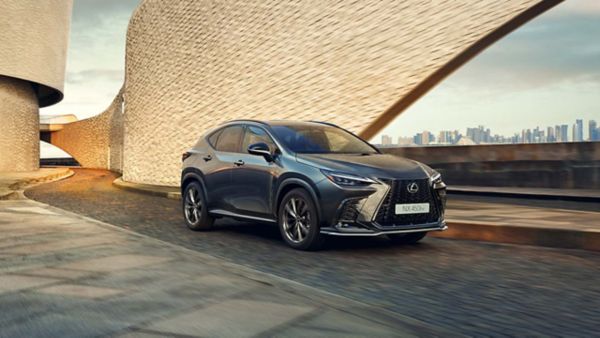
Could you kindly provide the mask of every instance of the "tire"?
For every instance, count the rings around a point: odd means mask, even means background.
[[[188,228],[195,231],[208,230],[212,228],[215,219],[209,215],[205,196],[202,186],[199,182],[195,181],[190,183],[185,187],[182,199],[182,206],[185,222]]]
[[[427,234],[427,232],[413,232],[415,233],[400,234],[392,235],[388,235],[388,236],[392,242],[399,244],[415,244],[424,238]]]
[[[320,234],[320,229],[317,209],[313,200],[309,193],[300,187],[292,190],[285,195],[281,201],[278,211],[278,223],[281,234],[284,240],[290,247],[300,250],[312,251],[320,249],[324,241],[324,235]]]

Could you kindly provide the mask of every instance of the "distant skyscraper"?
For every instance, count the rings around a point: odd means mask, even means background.
[[[410,145],[414,144],[414,141],[412,137],[398,137],[398,142],[396,143],[400,146],[405,145]]]
[[[435,141],[435,139],[432,134],[428,131],[423,131],[422,136],[422,144],[426,145],[431,143],[431,142]]]
[[[422,139],[422,135],[421,133],[417,133],[413,138],[413,142],[417,145],[423,145]]]
[[[547,136],[546,138],[547,142],[555,142],[556,140],[555,134],[554,132],[554,128],[550,127],[547,127]]]
[[[444,131],[440,131],[438,135],[437,142],[441,144],[455,144],[458,140],[460,138],[460,134],[457,129],[453,131],[447,130],[442,130]]]
[[[391,137],[388,135],[382,135],[382,145],[388,145],[388,146],[392,144],[392,137]]]
[[[568,125],[562,125],[560,126],[561,132],[561,142],[568,142]]]
[[[600,139],[600,135],[598,135],[600,130],[598,129],[597,124],[595,120],[590,120],[588,126],[589,137],[589,141],[599,141]]]
[[[573,141],[576,142],[582,142],[583,140],[583,120],[581,119],[577,119],[576,122],[573,127]]]

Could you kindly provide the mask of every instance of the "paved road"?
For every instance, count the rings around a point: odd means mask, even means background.
[[[183,225],[178,201],[119,190],[110,186],[115,174],[102,171],[78,170],[71,179],[40,186],[25,192],[31,198],[95,218],[189,248],[214,255],[241,264],[371,304],[464,334],[598,336],[598,319],[600,315],[600,253],[429,238],[417,246],[394,246],[384,239],[336,239],[329,242],[326,250],[312,253],[300,252],[287,248],[279,237],[277,229],[268,226],[220,220],[216,231],[198,233],[189,231]]]

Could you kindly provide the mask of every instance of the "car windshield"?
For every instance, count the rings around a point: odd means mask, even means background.
[[[339,128],[326,125],[312,124],[298,124],[296,125],[276,125],[272,126],[275,136],[288,148],[294,152],[299,153],[343,153],[350,154],[354,153],[361,154],[372,154],[377,153],[377,150],[367,143],[354,135]]]

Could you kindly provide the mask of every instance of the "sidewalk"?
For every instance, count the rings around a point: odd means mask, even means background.
[[[431,236],[443,238],[475,240],[493,242],[600,251],[600,212],[589,212],[502,204],[483,203],[468,201],[455,201],[450,198],[446,218],[449,229],[443,232],[432,232]],[[578,198],[588,200],[600,199],[600,191],[594,190],[535,189],[521,188],[477,187],[455,186],[448,188],[450,192],[466,192],[478,194],[493,194],[505,196],[530,197],[567,197],[571,199]],[[126,182],[118,177],[112,184],[118,188],[175,199],[180,199],[179,187],[156,186]]]
[[[589,250],[600,251],[600,212],[581,211],[513,205],[507,204],[454,200],[450,199],[446,216],[449,229],[443,232],[432,233],[433,236],[444,238],[479,240],[494,242]]]
[[[309,287],[233,264],[196,251],[192,251],[39,203],[27,200],[0,202],[0,336],[12,337],[55,336],[102,336],[111,335],[123,337],[206,336],[224,336],[228,337],[259,336],[350,337],[416,336],[449,335],[410,318],[319,291]]]
[[[19,199],[23,198],[22,192],[26,187],[37,184],[65,178],[70,176],[74,173],[68,168],[61,168],[58,167],[54,168],[40,168],[39,170],[30,172],[4,172],[0,173],[0,200],[15,199]]]

